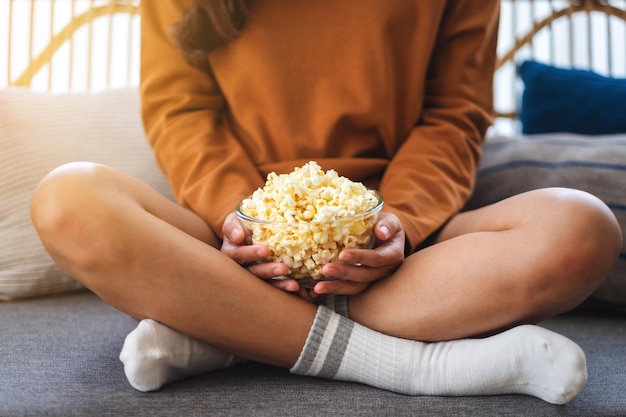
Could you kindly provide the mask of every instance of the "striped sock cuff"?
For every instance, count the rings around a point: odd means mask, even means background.
[[[342,316],[349,317],[348,312],[348,296],[343,295],[328,294],[319,297],[315,299],[314,303],[319,306],[319,305],[323,305],[334,311]]]
[[[302,351],[296,363],[289,371],[295,374],[315,376],[332,379],[336,374],[341,364],[354,326],[354,322],[322,305],[317,308],[316,316]]]
[[[348,296],[344,295],[335,295],[334,307],[333,310],[337,313],[347,318],[349,318],[348,304]]]

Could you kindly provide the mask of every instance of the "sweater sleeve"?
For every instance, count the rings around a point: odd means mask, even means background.
[[[212,76],[188,64],[171,38],[170,29],[191,2],[182,0],[141,1],[142,26],[140,90],[143,122],[147,137],[154,150],[157,162],[168,178],[179,202],[201,216],[220,237],[221,226],[227,214],[233,211],[237,202],[263,184],[263,179],[240,144],[231,132],[224,110],[226,104],[215,81]]]
[[[404,227],[412,250],[460,210],[472,191],[485,133],[492,121],[492,86],[496,55],[496,44],[499,10],[498,1],[452,0],[449,4],[443,17],[427,74],[423,112],[408,138],[390,162],[381,182],[380,188],[388,204],[386,209],[398,215]]]

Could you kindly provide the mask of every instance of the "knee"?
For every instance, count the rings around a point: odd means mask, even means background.
[[[43,178],[33,193],[30,204],[30,210],[31,218],[35,227],[38,231],[51,232],[58,232],[85,212],[83,206],[92,201],[89,195],[94,188],[92,182],[94,174],[97,170],[97,165],[89,163],[69,163],[56,168]]]
[[[44,245],[52,255],[66,255],[73,254],[77,256],[81,253],[80,249],[87,242],[92,242],[94,230],[99,217],[97,216],[98,194],[100,190],[101,179],[105,174],[105,168],[97,164],[81,162],[76,162],[63,165],[53,170],[42,180],[33,193],[30,204],[30,213],[32,222]]]
[[[588,193],[574,189],[554,188],[543,191],[543,210],[547,212],[539,226],[544,228],[549,244],[548,251],[552,256],[546,257],[552,260],[552,272],[558,277],[564,278],[565,283],[591,290],[596,289],[615,265],[622,247],[622,236],[619,224],[611,210],[598,198]]]

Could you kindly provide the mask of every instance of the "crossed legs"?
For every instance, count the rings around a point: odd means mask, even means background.
[[[149,318],[240,356],[281,366],[291,366],[296,360],[315,316],[315,306],[272,287],[253,276],[217,249],[217,239],[196,215],[160,196],[144,184],[117,171],[103,166],[83,163],[73,163],[53,171],[36,191],[31,206],[33,221],[48,252],[61,267],[112,306],[139,320]],[[276,344],[278,332],[282,343]]]
[[[456,215],[442,231],[436,244],[407,258],[397,273],[350,300],[350,317],[375,329],[411,339],[439,341],[492,333],[518,324],[538,322],[576,307],[597,288],[617,259],[621,245],[619,226],[610,210],[596,198],[586,193],[569,189],[552,188],[538,190],[518,195],[490,206]]]
[[[167,200],[137,180],[109,168],[92,164],[74,163],[55,170],[41,183],[32,200],[31,215],[46,249],[60,266],[113,306],[139,320],[149,318],[232,355],[294,369],[302,373],[316,375],[299,367],[306,352],[315,357],[321,349],[310,349],[311,333],[324,322],[320,317],[329,312],[270,286],[249,273],[217,250],[218,240],[198,216]],[[593,196],[572,190],[551,189],[524,194],[489,207],[458,215],[443,229],[438,244],[410,256],[395,274],[350,299],[350,318],[361,325],[350,322],[348,327],[337,324],[333,329],[352,328],[376,338],[389,338],[385,334],[413,340],[442,341],[494,333],[519,324],[534,322],[574,307],[593,291],[612,266],[621,245],[618,225],[609,210]],[[402,392],[451,394],[496,393],[493,389],[448,392],[436,387],[407,390],[368,379],[360,380],[344,369],[332,375]],[[554,343],[567,345],[574,359],[561,366],[577,363],[580,372],[580,354],[560,338]],[[446,352],[466,346],[451,342],[439,346]],[[427,345],[414,343],[411,349],[424,350]],[[542,339],[546,334],[532,330],[533,337]],[[551,395],[547,401],[563,402]],[[333,315],[334,322],[346,324]],[[326,327],[316,330],[325,335]],[[350,361],[343,356],[342,366]],[[489,338],[483,343],[495,343]]]

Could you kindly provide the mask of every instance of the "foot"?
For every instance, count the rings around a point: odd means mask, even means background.
[[[207,344],[178,332],[151,319],[141,320],[136,328],[126,338],[120,354],[120,359],[123,363],[126,376],[130,384],[136,389],[143,392],[158,390],[165,384],[232,366],[244,360],[221,351]]]

